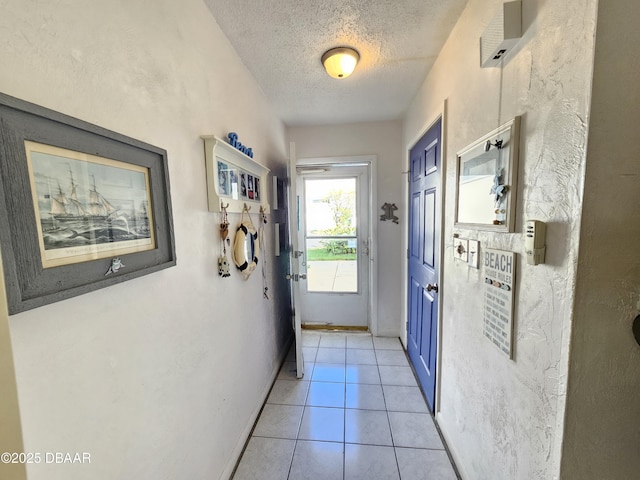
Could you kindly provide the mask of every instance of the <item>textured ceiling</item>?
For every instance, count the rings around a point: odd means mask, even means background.
[[[274,107],[277,114],[288,126],[313,125],[399,119],[418,90],[468,0],[204,0],[221,28]],[[325,51],[336,46],[350,46],[359,51],[361,59],[354,73],[346,79],[338,80],[328,77],[319,60]]]

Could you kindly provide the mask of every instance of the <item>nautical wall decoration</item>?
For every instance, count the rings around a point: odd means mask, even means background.
[[[118,257],[117,257],[112,259],[111,263],[105,275],[106,276],[112,273],[117,273],[120,269],[125,267],[120,258]]]
[[[230,273],[229,264],[227,256],[226,247],[229,242],[229,224],[227,211],[228,205],[221,204],[220,225],[221,252],[218,259],[218,272],[221,277],[226,278],[230,277]]]
[[[98,258],[113,257],[114,253],[121,254],[154,249],[153,221],[148,212],[150,197],[148,173],[146,168],[33,142],[27,140],[25,144],[30,172],[34,206],[37,217],[43,269],[47,268],[76,263]]]
[[[485,249],[483,266],[484,268],[485,288],[483,334],[488,339],[505,354],[512,359],[513,313],[513,305],[515,278],[515,267],[516,255],[512,252],[489,249]]]
[[[251,158],[255,155],[253,153],[252,148],[246,146],[239,142],[237,133],[231,131],[228,135],[228,140],[230,145],[237,149]]]
[[[220,212],[221,201],[228,205],[227,209],[228,213],[241,213],[245,203],[261,205],[268,214],[270,210],[267,192],[268,169],[229,143],[214,136],[202,136],[205,143],[205,161],[207,176],[208,203],[209,211]]]
[[[262,271],[263,293],[263,298],[267,300],[269,299],[268,293],[267,276],[267,257],[265,254],[266,243],[264,237],[264,229],[267,222],[267,216],[262,206],[260,208],[260,221],[258,230],[258,234],[260,254],[262,257]]]
[[[174,266],[176,262],[167,158],[165,150],[45,108],[0,93],[0,205],[0,233],[9,313],[13,314],[72,297]]]
[[[250,207],[245,205],[242,213],[241,222],[236,231],[232,256],[234,263],[240,272],[243,279],[247,280],[256,268],[258,263],[258,254],[260,250],[260,244],[258,232],[252,221],[249,213]]]

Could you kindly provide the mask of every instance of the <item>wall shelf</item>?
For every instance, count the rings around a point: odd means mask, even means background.
[[[205,135],[200,137],[204,140],[208,198],[208,210],[214,212],[221,212],[221,203],[228,205],[227,212],[232,213],[241,213],[245,204],[250,207],[255,206],[253,210],[257,213],[261,205],[266,213],[270,213],[270,206],[268,202],[268,177],[269,169],[257,162],[252,158],[238,150],[224,140],[213,135]]]

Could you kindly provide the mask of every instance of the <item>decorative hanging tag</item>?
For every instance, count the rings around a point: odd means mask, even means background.
[[[227,223],[221,223],[220,226],[220,235],[223,242],[227,239],[228,235],[229,224]]]
[[[224,254],[219,256],[218,261],[218,272],[221,277],[225,278],[230,277],[230,273],[229,264],[226,254]]]
[[[262,265],[262,273],[263,293],[263,297],[265,300],[269,300],[268,292],[267,279],[267,257],[264,250],[266,245],[264,239],[264,227],[267,223],[267,218],[266,213],[263,207],[261,205],[260,210],[260,216],[261,220],[258,232],[260,253],[263,258]]]
[[[229,203],[225,206],[221,201],[221,212],[220,235],[223,242],[227,239],[229,231],[229,226],[227,210]]]
[[[229,225],[227,213],[228,204],[225,206],[221,201],[220,229],[221,245],[222,251],[218,258],[218,272],[220,277],[225,278],[230,277],[230,271],[228,257],[227,259],[226,245],[228,241]]]

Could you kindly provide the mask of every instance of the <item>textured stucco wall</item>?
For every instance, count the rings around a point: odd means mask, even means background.
[[[576,293],[575,316],[572,334],[565,434],[562,464],[562,478],[601,479],[637,479],[640,471],[640,347],[632,336],[632,320],[640,311],[640,253],[638,249],[640,234],[640,138],[637,133],[640,122],[640,53],[637,47],[640,43],[640,32],[636,21],[640,16],[640,4],[634,0],[612,2],[599,1],[591,111]]]
[[[442,307],[440,390],[440,410],[436,416],[464,478],[500,480],[559,478],[570,329],[573,310],[581,211],[596,12],[592,0],[532,0],[523,2],[523,36],[502,70],[479,68],[479,38],[502,2],[495,0],[471,0],[405,118],[404,143],[407,149],[442,110],[443,100],[448,99],[446,126],[445,224],[443,234],[444,256],[441,297]],[[516,115],[522,115],[516,233],[491,233],[454,227],[456,152]],[[510,360],[482,335],[483,314],[483,272],[453,261],[452,234],[457,232],[463,237],[480,240],[481,247],[508,250],[518,253],[515,300],[514,359]],[[528,218],[547,222],[547,255],[545,265],[530,266],[525,263],[523,225]]]
[[[401,121],[389,121],[328,126],[306,127],[290,127],[287,131],[290,140],[296,143],[296,154],[298,158],[310,158],[340,156],[365,155],[374,154],[377,158],[377,175],[378,205],[373,206],[372,218],[377,224],[378,258],[378,294],[377,298],[378,322],[378,336],[400,336],[404,326],[400,316],[402,299],[400,289],[402,254],[399,241],[401,231],[406,227],[406,223],[398,225],[390,221],[382,222],[378,220],[382,211],[377,209],[384,203],[394,203],[400,206],[402,199]]]
[[[239,60],[201,0],[83,2],[72,0],[3,0],[0,18],[0,91],[167,149],[168,154],[178,266],[170,269],[10,317],[25,451],[91,452],[92,465],[28,465],[30,480],[119,479],[218,479],[229,473],[269,386],[291,327],[281,312],[288,307],[282,285],[272,268],[268,274],[272,301],[263,301],[260,271],[244,283],[237,274],[223,281],[217,274],[219,215],[208,212],[202,134],[224,135],[237,130],[243,142],[253,147],[257,160],[279,170],[287,158],[285,130],[250,74]],[[266,252],[271,252],[272,224],[268,225]],[[233,225],[240,218],[235,213],[230,219]]]

